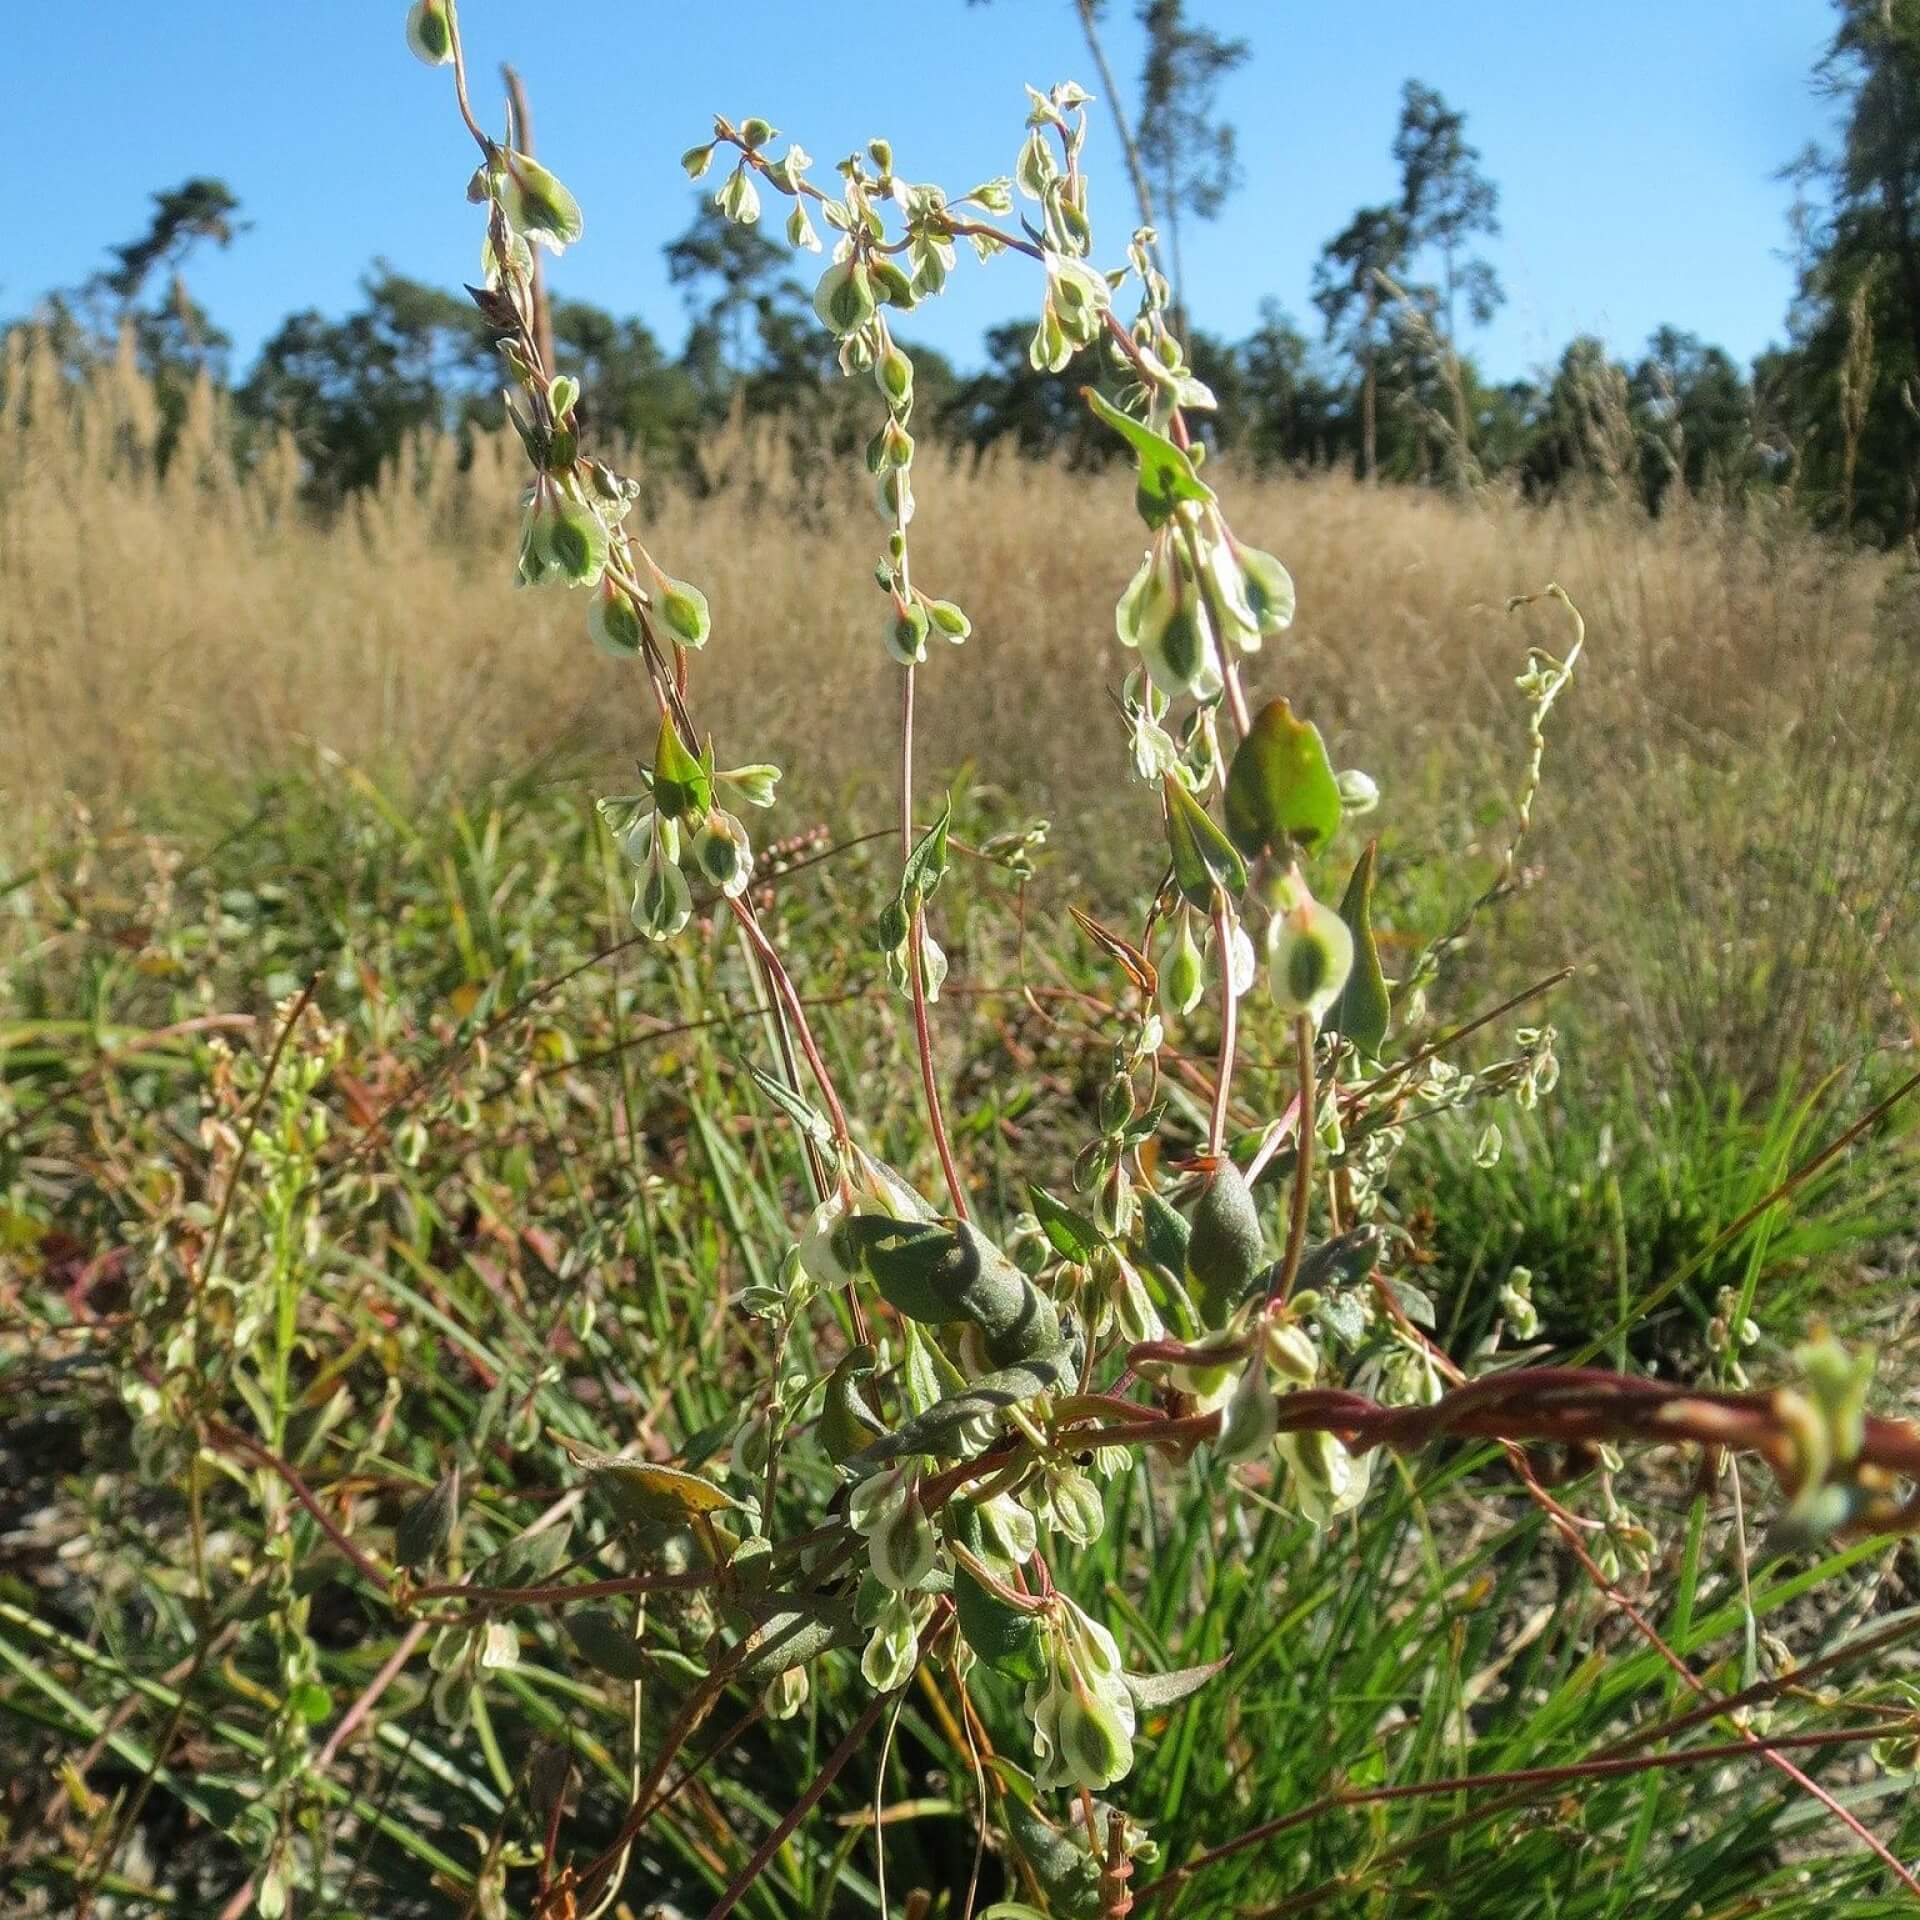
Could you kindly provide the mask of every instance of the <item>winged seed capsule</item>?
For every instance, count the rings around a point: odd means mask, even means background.
[[[408,45],[418,58],[430,66],[448,64],[453,60],[452,32],[446,0],[416,0],[407,15],[406,34]]]
[[[1272,998],[1282,1014],[1306,1017],[1317,1027],[1340,996],[1353,966],[1353,935],[1334,910],[1304,894],[1296,903],[1275,916],[1269,927],[1268,950]]]
[[[711,809],[693,835],[691,850],[693,859],[701,874],[727,898],[738,898],[751,881],[753,866],[752,846],[742,823],[733,815],[719,808]]]

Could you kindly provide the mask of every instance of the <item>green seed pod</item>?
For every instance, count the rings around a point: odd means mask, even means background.
[[[589,607],[588,624],[591,638],[600,650],[616,658],[632,658],[640,653],[644,640],[638,611],[629,595],[610,578],[604,575]]]
[[[1271,554],[1235,543],[1233,547],[1245,586],[1247,599],[1263,636],[1271,637],[1291,626],[1295,612],[1295,591],[1292,579],[1286,567]]]
[[[828,268],[817,285],[814,297],[815,310],[822,323],[838,337],[845,338],[861,330],[872,320],[876,307],[872,280],[865,265],[855,259],[838,261]]]
[[[1204,996],[1206,980],[1204,960],[1192,932],[1189,915],[1182,911],[1174,946],[1159,970],[1159,1003],[1163,1012],[1171,1018],[1183,1018],[1193,1012]]]
[[[1133,1765],[1131,1713],[1122,1714],[1117,1700],[1093,1689],[1071,1691],[1061,1702],[1056,1731],[1060,1758],[1074,1780],[1091,1791],[1100,1791],[1123,1778]]]
[[[1337,775],[1336,784],[1339,792],[1343,814],[1348,817],[1362,816],[1375,810],[1379,804],[1380,792],[1378,783],[1361,769],[1344,769]]]
[[[1061,372],[1071,361],[1073,349],[1068,340],[1050,296],[1045,302],[1029,347],[1029,363],[1036,372]]]
[[[897,1593],[918,1589],[933,1570],[937,1554],[937,1537],[916,1491],[901,1505],[888,1522],[869,1535],[869,1561],[875,1576]]]
[[[1279,1407],[1263,1361],[1257,1353],[1245,1366],[1224,1409],[1220,1433],[1215,1446],[1216,1457],[1226,1465],[1254,1459],[1266,1449],[1277,1433]]]
[[[1252,1193],[1239,1169],[1229,1159],[1220,1160],[1194,1208],[1185,1261],[1187,1281],[1204,1327],[1220,1329],[1250,1290],[1264,1260],[1262,1233]]]
[[[753,116],[743,121],[739,129],[741,140],[749,150],[757,150],[776,137],[776,131],[763,117]]]
[[[415,0],[407,15],[406,34],[408,45],[418,58],[430,66],[449,64],[453,58],[453,38],[446,0]]]
[[[510,225],[532,243],[557,253],[580,239],[585,226],[579,204],[556,176],[523,153],[500,149],[496,196]]]
[[[753,861],[751,844],[742,823],[735,816],[717,808],[710,810],[692,838],[691,854],[702,875],[728,899],[740,897],[751,880]]]
[[[882,519],[890,524],[904,526],[911,523],[916,510],[908,468],[888,466],[877,478],[875,490],[876,509]]]
[[[869,443],[868,460],[869,469],[877,475],[889,467],[905,468],[911,465],[914,453],[914,441],[899,420],[891,417]]]
[[[759,219],[761,206],[758,190],[746,167],[743,163],[731,173],[713,197],[714,204],[726,218],[742,226],[753,226]]]
[[[679,644],[694,649],[703,647],[711,633],[711,614],[706,596],[690,583],[669,577],[655,568],[652,580],[654,605],[662,624]]]
[[[1198,591],[1172,541],[1163,533],[1156,541],[1115,608],[1116,634],[1124,645],[1138,649],[1154,686],[1169,697],[1186,694],[1203,701],[1218,695],[1223,684],[1217,646],[1203,595]]]
[[[911,1603],[898,1593],[889,1596],[889,1604],[881,1613],[861,1659],[861,1677],[878,1693],[890,1692],[908,1684],[918,1660],[918,1640]]]
[[[914,306],[917,298],[910,278],[895,261],[885,255],[876,255],[868,262],[876,300],[904,310]]]
[[[963,643],[972,632],[970,619],[959,606],[948,600],[932,600],[925,603],[932,627],[955,644]]]
[[[911,358],[896,345],[889,343],[886,351],[874,363],[874,376],[876,385],[892,411],[904,415],[911,406],[913,397],[914,371]]]
[[[892,658],[903,666],[924,665],[930,623],[927,611],[917,603],[903,603],[896,601],[894,613],[889,620],[886,633],[887,649]]]
[[[716,142],[708,142],[688,148],[681,157],[680,164],[690,179],[699,179],[709,170],[716,147]]]
[[[810,1694],[810,1677],[804,1667],[789,1669],[769,1682],[763,1694],[763,1701],[769,1718],[776,1721],[792,1720],[805,1706]]]
[[[637,930],[650,939],[661,941],[671,938],[683,928],[691,916],[691,892],[677,865],[660,858],[656,847],[656,855],[637,883],[630,917]]]
[[[1058,1476],[1051,1490],[1051,1502],[1054,1521],[1066,1538],[1077,1545],[1087,1546],[1099,1537],[1105,1525],[1104,1505],[1098,1488],[1090,1476],[1076,1468],[1069,1468]]]
[[[738,803],[769,810],[775,803],[777,784],[782,775],[779,767],[763,763],[715,772],[714,785]]]
[[[1271,992],[1276,1006],[1284,1015],[1308,1018],[1316,1028],[1341,995],[1353,965],[1353,935],[1335,911],[1310,897],[1304,897],[1273,920],[1268,931]]]
[[[820,251],[822,243],[810,220],[804,203],[796,201],[787,218],[786,231],[789,243],[799,249],[816,253]]]
[[[1274,1371],[1293,1385],[1304,1388],[1314,1386],[1319,1373],[1319,1352],[1310,1334],[1299,1323],[1268,1321],[1265,1343],[1266,1362]]]
[[[604,572],[609,552],[609,532],[597,513],[586,502],[564,494],[551,498],[543,510],[537,510],[548,574],[574,586],[596,584]]]

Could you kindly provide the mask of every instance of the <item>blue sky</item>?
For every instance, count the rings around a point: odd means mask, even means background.
[[[1663,321],[1691,329],[1745,359],[1782,333],[1792,274],[1783,254],[1790,192],[1775,171],[1828,123],[1807,79],[1830,26],[1824,0],[1196,0],[1201,16],[1254,46],[1222,97],[1239,130],[1246,181],[1220,219],[1186,236],[1188,305],[1210,332],[1244,334],[1268,295],[1312,323],[1307,291],[1315,254],[1360,203],[1389,197],[1399,86],[1417,75],[1462,109],[1502,197],[1503,236],[1489,247],[1510,300],[1473,346],[1496,374],[1517,374],[1550,359],[1575,331],[1594,330],[1628,353]],[[0,314],[24,311],[44,288],[77,282],[144,224],[149,191],[199,172],[226,178],[254,224],[228,254],[203,257],[189,275],[195,292],[236,339],[242,365],[290,307],[344,311],[373,256],[442,285],[473,277],[479,222],[461,196],[474,154],[456,120],[445,70],[423,69],[403,48],[403,0],[89,0],[84,9],[15,6],[5,26],[13,180],[30,188],[34,218],[14,222],[0,264]],[[497,101],[496,62],[511,57],[530,85],[539,149],[586,207],[587,237],[561,264],[563,290],[645,318],[676,345],[685,319],[658,248],[686,224],[693,192],[675,164],[715,112],[764,114],[824,164],[881,131],[893,137],[901,173],[960,188],[1011,169],[1024,110],[1023,81],[1095,80],[1068,0],[909,0],[841,7],[806,1],[466,0],[461,11],[482,102]],[[985,325],[1028,310],[1032,291],[1020,263],[968,261],[917,334],[970,363]],[[1108,125],[1097,117],[1091,144],[1095,223],[1117,259],[1129,203]],[[1114,0],[1110,52],[1129,83],[1139,63],[1131,0]]]

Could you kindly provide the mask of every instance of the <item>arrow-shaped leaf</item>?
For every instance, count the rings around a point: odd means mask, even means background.
[[[827,1120],[803,1097],[750,1062],[744,1062],[758,1088],[819,1147],[830,1149],[834,1144],[833,1132]]]
[[[1322,847],[1339,827],[1342,811],[1337,783],[1318,728],[1295,717],[1287,700],[1278,698],[1261,709],[1235,753],[1226,782],[1224,816],[1234,844],[1250,859],[1270,850],[1288,852],[1296,845],[1310,853]]]
[[[1187,901],[1202,913],[1212,913],[1216,890],[1223,889],[1233,896],[1243,892],[1248,881],[1245,865],[1233,843],[1175,775],[1163,776],[1169,843],[1176,882]]]
[[[1089,1264],[1103,1241],[1098,1228],[1084,1216],[1059,1201],[1036,1183],[1029,1183],[1028,1191],[1034,1212],[1054,1250],[1065,1260],[1078,1265]]]
[[[1143,518],[1151,528],[1164,523],[1179,500],[1211,504],[1218,496],[1197,474],[1189,455],[1160,433],[1116,407],[1090,386],[1081,390],[1094,414],[1124,438],[1139,456],[1137,503]]]
[[[1127,1673],[1124,1677],[1127,1688],[1139,1708],[1149,1711],[1170,1706],[1196,1692],[1225,1668],[1229,1661],[1224,1658],[1208,1664],[1156,1674]]]

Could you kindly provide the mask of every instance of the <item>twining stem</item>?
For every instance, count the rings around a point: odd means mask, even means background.
[[[1296,1064],[1299,1089],[1291,1221],[1284,1258],[1269,1295],[1270,1303],[1285,1304],[1298,1274],[1306,1239],[1310,1203],[1317,1094],[1315,1083],[1313,1022],[1303,1014],[1295,1019]]]
[[[1216,958],[1220,971],[1222,995],[1222,1025],[1218,1068],[1208,1134],[1208,1155],[1216,1158],[1223,1152],[1236,1047],[1237,1023],[1237,1000],[1232,976],[1231,911],[1224,891],[1216,889],[1212,919],[1215,936]]]
[[[495,145],[478,123],[471,106],[466,73],[464,51],[457,13],[457,0],[448,0],[447,14],[456,100],[461,117],[484,156],[491,157]]]
[[[922,957],[923,904],[916,900],[912,906],[907,941],[907,967],[913,1008],[916,1048],[930,1126],[956,1216],[963,1220],[971,1218],[964,1186],[958,1173],[944,1121],[933,1054]],[[901,713],[900,841],[903,865],[911,855],[913,828],[913,760],[916,670],[910,664],[903,669]]]

